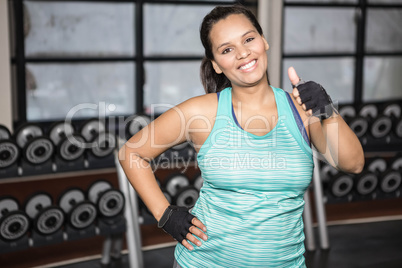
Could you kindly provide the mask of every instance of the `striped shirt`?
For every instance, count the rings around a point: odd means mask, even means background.
[[[179,243],[175,250],[175,258],[182,267],[306,267],[303,255],[305,251],[302,215],[304,204],[303,196],[311,181],[313,169],[312,151],[298,123],[289,97],[284,90],[272,87],[278,111],[278,120],[276,126],[267,134],[259,136],[243,130],[238,124],[233,111],[231,87],[220,91],[216,120],[211,132],[197,155],[197,159],[204,181],[199,198],[191,212],[206,225],[208,238],[200,247],[195,246],[191,252]]]

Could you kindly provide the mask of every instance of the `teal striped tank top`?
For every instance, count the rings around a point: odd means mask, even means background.
[[[247,132],[237,125],[232,108],[232,89],[227,88],[220,92],[216,120],[212,130],[196,157],[204,182],[199,198],[191,212],[207,226],[208,241],[200,240],[203,246],[194,246],[194,250],[190,251],[178,243],[175,250],[175,258],[182,267],[306,267],[303,255],[305,251],[302,215],[304,204],[303,196],[311,181],[313,169],[312,150],[300,131],[285,90],[272,87],[278,111],[278,120],[276,126],[266,135],[260,136]]]

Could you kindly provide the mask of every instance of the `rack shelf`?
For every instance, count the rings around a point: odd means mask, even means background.
[[[4,178],[0,179],[0,184],[12,183],[19,182],[36,181],[54,179],[62,179],[71,177],[75,177],[91,175],[99,175],[106,174],[114,172],[116,172],[116,168],[104,168],[106,169],[101,169],[85,170],[68,172],[52,173],[43,174],[30,176],[12,177],[8,178]]]

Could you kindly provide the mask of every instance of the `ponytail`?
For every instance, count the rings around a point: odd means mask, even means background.
[[[201,81],[203,85],[204,89],[206,93],[216,93],[221,91],[227,87],[231,87],[231,83],[230,81],[223,73],[219,74],[216,73],[212,65],[212,61],[205,57],[204,57],[201,64],[200,73]]]

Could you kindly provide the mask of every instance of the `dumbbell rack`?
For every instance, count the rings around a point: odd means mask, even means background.
[[[17,252],[22,250],[28,252],[42,246],[60,245],[65,242],[70,241],[78,241],[84,239],[99,237],[104,237],[103,244],[103,253],[101,263],[106,264],[110,261],[111,253],[116,258],[121,251],[123,241],[121,237],[125,231],[125,218],[122,226],[121,222],[111,223],[114,226],[120,226],[119,229],[120,236],[116,234],[112,235],[117,229],[111,230],[109,223],[102,224],[98,217],[96,226],[92,225],[83,232],[70,232],[66,226],[63,229],[63,231],[59,231],[52,237],[46,237],[38,234],[33,230],[29,232],[29,236],[23,237],[24,243],[17,243],[13,242],[14,245],[9,249],[7,254]],[[0,196],[8,194],[14,194],[20,200],[26,200],[26,197],[30,195],[31,191],[38,187],[32,185],[50,185],[47,189],[57,188],[52,194],[54,197],[54,192],[61,192],[63,186],[51,187],[64,184],[60,181],[71,181],[71,187],[84,184],[76,183],[82,179],[85,184],[90,185],[89,181],[96,182],[99,177],[107,178],[111,181],[117,179],[116,168],[105,168],[94,170],[76,171],[60,173],[35,175],[31,176],[7,178],[0,179],[0,183],[1,187]],[[29,186],[25,188],[18,187],[22,184]],[[6,243],[4,246],[7,247]]]
[[[388,187],[390,192],[384,191],[384,187],[372,186],[375,189],[366,195],[362,189],[361,184],[365,181],[369,184],[376,183],[383,178],[377,174],[375,178],[373,172],[368,170],[370,162],[376,158],[380,158],[387,159],[388,163],[394,158],[398,157],[398,153],[402,152],[402,101],[393,101],[391,102],[365,103],[359,107],[348,105],[340,106],[339,112],[351,128],[356,134],[362,145],[365,153],[366,163],[362,175],[354,176],[354,175],[331,171],[331,174],[323,176],[324,183],[331,190],[326,189],[326,203],[341,203],[382,199],[397,198],[401,196],[402,188],[396,186],[393,190]],[[399,181],[400,185],[400,175],[397,174],[393,179],[387,178],[388,180]],[[386,170],[381,170],[382,175],[390,176],[383,172]],[[370,178],[366,173],[371,173],[372,177]],[[397,169],[392,172],[400,173]],[[391,167],[387,170],[391,173]],[[348,196],[343,193],[349,192]]]
[[[7,192],[7,187],[12,194],[18,186],[13,190],[11,185],[17,185],[20,183],[31,185],[38,182],[52,182],[48,184],[54,185],[56,180],[60,180],[77,177],[77,178],[89,176],[102,176],[102,174],[108,174],[113,173],[118,175],[115,167],[110,167],[110,162],[105,165],[100,164],[109,168],[103,168],[91,166],[87,169],[81,167],[76,169],[68,170],[57,170],[57,172],[50,168],[46,171],[30,172],[16,173],[15,176],[2,176],[0,180],[0,184],[5,185],[3,188],[4,192],[0,190],[0,196]],[[118,182],[122,190],[125,194],[126,202],[128,208],[125,213],[127,217],[134,220],[127,221],[129,224],[126,242],[129,244],[130,252],[138,252],[130,261],[132,262],[131,267],[142,267],[141,248],[140,224],[144,222],[144,218],[139,218],[138,207],[138,199],[131,185],[127,185],[128,181],[125,177],[121,180],[119,176],[117,176]],[[105,238],[103,245],[103,251],[101,263],[107,264],[110,260],[113,253],[115,258],[121,250],[122,242],[121,237],[117,237],[112,235]],[[61,130],[66,133],[70,132],[66,126],[62,124],[55,124],[56,129]],[[98,234],[103,230],[97,232],[93,228],[87,232],[88,235],[84,238]],[[28,194],[17,193],[19,200],[24,200]],[[74,237],[78,240],[80,235],[69,231],[70,238]],[[21,247],[16,247],[11,251],[20,251]],[[58,242],[64,242],[61,232],[61,240],[57,239]],[[116,164],[117,168],[121,168],[118,162]],[[45,242],[46,245],[51,245],[51,242]],[[29,246],[26,242],[28,249],[34,248]],[[63,136],[58,139],[63,141]],[[112,154],[112,160],[114,160],[114,154]],[[152,217],[151,223],[155,223]],[[171,156],[175,156],[176,151]],[[95,160],[89,162],[95,163]],[[112,161],[113,165],[116,161]],[[82,162],[81,159],[77,162]]]
[[[362,174],[366,172],[367,168],[367,164],[376,158],[384,158],[388,160],[398,156],[398,152],[402,152],[402,138],[396,135],[400,136],[401,116],[400,110],[402,106],[401,102],[366,104],[360,107],[360,114],[357,113],[355,107],[350,106],[345,110],[345,114],[341,114],[352,129],[358,131],[365,129],[364,132],[356,132],[365,153],[366,165]],[[384,193],[384,191],[376,190],[372,192],[368,195],[358,196],[350,194],[341,198],[332,195],[329,191],[326,184],[329,180],[322,173],[320,166],[326,167],[314,157],[315,165],[313,180],[314,194],[317,211],[317,218],[322,248],[329,248],[329,243],[326,228],[326,220],[324,208],[324,204],[333,204],[335,205],[343,203],[374,200],[381,199],[401,198],[402,186],[390,193]],[[343,184],[341,191],[357,192],[350,185],[355,183],[359,176],[339,172],[336,178]],[[306,231],[306,244],[309,249],[309,241],[313,241],[313,238],[309,238]],[[381,115],[378,107],[383,107]],[[395,123],[399,128],[399,132],[395,128]],[[369,129],[376,124],[376,129]],[[388,130],[386,134],[380,132]],[[370,181],[369,177],[365,177],[367,181]],[[402,169],[399,169],[400,174]],[[390,117],[392,120],[392,127],[391,122]]]

